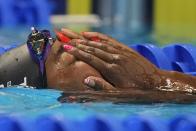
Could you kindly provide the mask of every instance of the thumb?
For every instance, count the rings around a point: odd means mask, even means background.
[[[116,88],[110,84],[110,83],[106,81],[102,78],[93,76],[88,76],[90,77],[87,77],[84,81],[85,84],[90,87],[97,91],[101,90],[112,91],[116,90]]]

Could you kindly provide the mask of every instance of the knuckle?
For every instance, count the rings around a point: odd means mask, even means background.
[[[87,50],[91,52],[95,52],[95,48],[91,47],[87,47]]]
[[[91,54],[95,52],[95,48],[86,46],[85,45],[84,50],[85,52],[90,53],[91,53]]]
[[[84,56],[88,61],[92,61],[94,58],[94,56],[87,53],[85,53]]]
[[[118,65],[114,64],[106,64],[106,68],[109,70],[114,70],[118,69]]]
[[[120,60],[121,58],[122,57],[118,54],[113,54],[112,56],[114,60]]]
[[[112,57],[112,61],[115,63],[122,62],[123,61],[123,57],[121,55],[117,54],[113,54]]]
[[[77,44],[76,47],[79,49],[85,49],[85,46],[81,44]]]
[[[99,45],[102,50],[107,50],[107,46],[104,44],[100,43]]]

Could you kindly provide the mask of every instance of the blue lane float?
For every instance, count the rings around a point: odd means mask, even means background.
[[[138,44],[129,46],[138,52],[154,64],[160,69],[177,71],[192,75],[196,76],[196,47],[192,45],[188,44],[171,44],[166,46],[162,48],[160,48],[154,45],[150,44]]]
[[[0,116],[0,127],[1,131],[43,131],[41,130],[50,131],[131,131],[184,131],[195,131],[196,129],[196,119],[192,116],[180,116],[172,118],[168,120],[161,119],[149,117],[135,116],[131,116],[123,119],[121,118],[116,118],[95,116],[87,117],[81,120],[69,120],[65,118],[56,116],[41,116],[37,118],[32,119],[32,118],[25,119],[21,117]]]
[[[130,47],[132,48],[138,52],[142,55],[149,60],[158,67],[162,69],[168,70],[172,70],[171,62],[162,50],[161,48],[154,46],[156,45],[148,44],[136,44],[138,45],[134,45]]]
[[[189,74],[193,74],[194,76],[196,69],[196,48],[194,46],[185,44],[172,44],[174,45],[169,45],[163,48],[163,52],[167,55],[168,58],[171,62],[173,70],[179,71],[182,72]]]

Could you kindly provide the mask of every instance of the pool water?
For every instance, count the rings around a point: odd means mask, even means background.
[[[72,26],[66,25],[68,26],[59,26],[59,28],[62,27],[67,27],[76,31],[82,32],[83,31],[95,31],[102,32],[111,36],[128,45],[132,44],[141,43],[152,43],[156,44],[156,43],[151,34],[132,34],[131,32],[127,31],[119,30],[109,27],[100,28],[98,27],[83,27],[77,26],[79,27],[75,28]],[[13,44],[18,45],[22,44],[27,41],[27,37],[31,30],[29,29],[32,27],[26,26],[28,27],[21,26],[17,27],[5,28],[0,28],[0,45],[1,47],[6,46],[11,44],[12,46]],[[51,31],[53,37],[54,36],[55,36],[53,32],[54,27],[50,27],[46,26],[48,27],[38,27],[38,29],[47,29]]]
[[[61,103],[56,100],[61,95],[61,91],[54,90],[50,89],[30,89],[19,86],[17,87],[12,87],[8,88],[0,89],[0,114],[4,114],[14,116],[20,116],[35,117],[41,115],[62,115],[68,118],[72,119],[76,118],[78,119],[93,115],[108,115],[123,118],[132,115],[152,116],[156,117],[169,118],[180,114],[191,115],[196,114],[195,110],[196,108],[196,104],[170,104],[166,103],[162,104],[161,103],[157,104],[123,104],[101,103]]]
[[[168,118],[172,117],[176,115],[184,115],[182,114],[189,115],[196,114],[196,104],[171,104],[166,103],[162,104],[123,104],[101,103],[82,103],[84,104],[76,103],[61,103],[56,100],[61,94],[63,92],[59,91],[50,89],[30,89],[17,86],[17,87],[6,88],[0,89],[0,114],[4,114],[14,116],[21,116],[35,117],[41,115],[55,114],[56,115],[63,115],[69,118],[82,118],[88,116],[95,115],[93,114],[100,115],[110,115],[118,117],[126,117],[129,115],[135,115],[152,116],[159,117]],[[10,29],[0,29],[0,46],[4,47],[9,45],[14,44],[18,45],[24,43],[29,32],[30,28],[14,28]],[[124,34],[116,33],[112,33],[105,30],[95,29],[96,30],[101,31],[105,33],[110,34],[115,38],[119,39],[119,40],[128,44],[130,43],[153,42],[153,40],[147,36],[141,37],[136,38],[135,36],[131,37],[125,31]]]

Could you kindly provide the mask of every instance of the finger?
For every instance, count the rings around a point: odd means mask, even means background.
[[[106,43],[92,41],[86,40],[76,39],[72,39],[69,43],[74,46],[77,46],[79,44],[87,45],[88,46],[97,48],[109,53],[114,54],[114,56],[111,56],[115,59],[119,57],[116,57],[120,55],[122,56],[126,56],[130,57],[131,56],[129,55],[138,57],[137,53],[136,53],[133,51],[129,51],[129,53],[126,52],[128,51],[119,50],[111,46],[110,46]]]
[[[109,45],[113,47],[118,49],[122,47],[121,43],[120,45],[119,42],[112,38],[104,34],[97,32],[83,32],[82,34],[85,38],[90,39],[90,40],[95,38],[98,39],[99,38],[101,42],[107,43]]]
[[[108,41],[114,40],[112,38],[104,34],[97,32],[82,32],[81,34],[88,39],[92,39],[92,40],[96,38],[96,41],[98,41],[98,39]]]
[[[100,59],[110,63],[114,63],[118,55],[116,54],[112,54],[104,51],[97,48],[92,47],[81,44],[76,43],[78,44],[74,45],[72,46],[74,46],[79,49],[85,52],[95,56],[96,57],[100,58]],[[73,45],[71,43],[69,44]]]
[[[105,51],[109,53],[117,54],[120,53],[119,50],[116,49],[106,44],[99,42],[84,40],[78,39],[74,39],[71,41],[73,45],[74,43],[75,45],[80,44],[86,45],[92,47],[97,48],[101,50]]]
[[[104,70],[107,66],[108,64],[104,61],[97,57],[93,55],[83,51],[70,45],[63,45],[64,50],[69,53],[75,56],[76,58],[85,62],[92,66],[101,72],[104,71]]]
[[[62,28],[61,30],[64,35],[72,39],[85,39],[82,35],[71,30],[70,29]]]
[[[108,82],[101,78],[93,76],[88,76],[90,77],[87,77],[84,81],[85,84],[90,87],[97,91],[102,90],[110,91],[114,91],[117,89]]]
[[[61,32],[56,29],[54,29],[54,31],[58,40],[62,42],[66,43],[70,41],[70,38],[66,36]]]
[[[95,38],[98,39],[99,37],[101,43],[102,42],[107,44],[119,50],[133,53],[134,51],[127,46],[123,44],[112,38],[111,37],[101,33],[95,32],[83,32],[82,34],[85,38],[90,39],[90,40]]]

